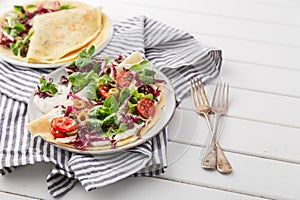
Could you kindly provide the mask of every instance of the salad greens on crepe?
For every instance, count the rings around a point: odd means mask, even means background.
[[[161,93],[160,86],[163,81],[154,79],[156,72],[152,69],[152,65],[149,61],[143,60],[141,62],[131,65],[126,65],[122,64],[124,60],[123,56],[100,58],[91,57],[96,48],[92,45],[89,49],[85,49],[79,53],[77,59],[64,68],[69,76],[61,79],[67,81],[72,91],[68,96],[73,103],[67,106],[62,106],[61,116],[52,121],[51,128],[51,133],[55,139],[72,137],[73,138],[69,143],[78,149],[82,149],[108,143],[113,147],[116,143],[117,138],[125,138],[132,133],[139,134],[139,131],[149,123],[155,114],[155,105],[159,102]],[[55,94],[56,85],[52,83],[52,80],[47,81],[41,77],[38,91],[42,92],[45,91]]]
[[[24,6],[18,5],[14,5],[14,10],[5,16],[5,22],[1,25],[3,30],[0,33],[0,45],[3,45],[9,47],[14,55],[17,56],[19,55],[23,57],[26,57],[30,41],[30,39],[34,33],[32,26],[32,21],[35,16],[58,11],[72,8],[72,6],[65,4],[61,5],[58,1],[52,3],[52,8],[47,8],[42,5],[38,6],[31,4]]]

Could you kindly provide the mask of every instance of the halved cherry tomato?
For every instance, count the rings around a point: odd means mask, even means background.
[[[55,137],[53,138],[63,138],[68,136],[63,132],[59,132],[61,131],[55,130],[52,126],[51,130],[51,134]]]
[[[135,78],[133,74],[129,71],[125,71],[127,72],[122,72],[117,78],[117,82],[118,86],[122,88],[127,87],[128,87]]]
[[[53,129],[64,133],[73,131],[74,130],[77,128],[77,124],[75,120],[71,118],[67,117],[57,117],[59,118],[54,118],[52,122],[52,127]]]
[[[98,92],[102,97],[107,98],[109,95],[109,91],[110,87],[108,86],[99,85],[98,88]]]
[[[147,98],[141,98],[138,102],[136,107],[137,111],[143,118],[147,119],[154,116],[155,112],[155,106],[152,100],[151,100]]]

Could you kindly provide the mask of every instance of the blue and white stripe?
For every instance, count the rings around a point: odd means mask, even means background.
[[[26,129],[27,115],[27,103],[30,95],[36,87],[40,77],[49,73],[54,69],[41,70],[17,67],[0,60],[0,134],[0,173],[4,175],[12,172],[16,167],[37,162],[50,162],[54,164],[52,169],[47,178],[47,183],[50,194],[55,197],[63,195],[73,187],[78,180],[87,191],[112,183],[129,176],[155,176],[164,172],[167,166],[167,127],[151,140],[141,145],[125,151],[113,154],[97,156],[76,154],[60,149],[44,141],[38,137],[32,137]],[[121,53],[126,56],[135,51],[139,51],[170,79],[174,87],[178,100],[188,93],[188,80],[195,76],[202,77],[205,81],[218,75],[222,60],[221,51],[201,44],[190,34],[165,25],[143,16],[139,16],[114,24],[114,36],[108,45],[98,56],[117,55]]]

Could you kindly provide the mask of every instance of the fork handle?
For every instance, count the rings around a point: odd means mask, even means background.
[[[203,159],[202,160],[202,168],[207,169],[216,169],[217,165],[217,153],[215,141],[216,141],[214,137],[212,137],[212,139],[208,147],[207,146],[207,151]],[[207,124],[209,127],[210,132],[212,129],[210,119],[207,113],[203,113],[207,121]]]
[[[232,167],[225,155],[221,147],[217,141],[216,143],[216,147],[217,157],[216,155],[217,163],[217,169],[220,173],[227,174],[231,173],[232,171]]]
[[[217,169],[220,173],[227,174],[231,173],[232,171],[232,167],[225,155],[222,149],[217,140],[215,137],[216,143],[215,141],[216,146],[217,156]],[[216,133],[218,128],[219,122],[221,116],[218,114],[216,114],[215,122],[214,124],[213,135],[216,137]]]
[[[207,169],[216,169],[217,163],[217,153],[216,149],[214,145],[210,145],[211,150],[210,148],[209,150],[205,156],[202,160],[202,168]]]
[[[206,163],[209,157],[212,160],[213,160],[211,157],[216,154],[216,163],[214,163],[220,173],[227,174],[231,173],[232,171],[232,167],[225,155],[223,151],[216,138],[216,134],[220,117],[220,115],[218,115],[216,116],[216,120],[214,125],[214,129],[212,129],[211,122],[208,114],[205,113],[204,116],[206,119],[209,130],[212,135],[212,144],[216,145],[215,146],[215,148],[211,149],[212,152],[208,152],[204,158],[202,164],[203,169],[203,162],[206,161]],[[214,162],[214,161],[211,161],[211,163]]]

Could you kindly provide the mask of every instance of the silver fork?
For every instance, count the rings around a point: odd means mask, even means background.
[[[218,83],[215,89],[214,95],[212,101],[211,107],[211,111],[214,112],[215,116],[215,121],[213,131],[213,137],[216,141],[216,135],[218,128],[220,117],[225,115],[226,114],[228,109],[229,89],[229,84],[223,83]],[[217,168],[219,172],[224,173],[230,173],[232,171],[232,167],[226,157],[220,146],[216,142],[217,154]]]
[[[200,78],[192,78],[190,81],[191,93],[196,111],[199,115],[203,115],[206,119],[209,130],[211,133],[213,138],[211,143],[208,148],[208,150],[205,156],[202,160],[202,167],[205,169],[216,169],[217,163],[217,155],[215,141],[213,133],[209,116],[209,113],[211,109],[205,93],[204,86]]]
[[[202,161],[202,167],[206,169],[213,169],[217,168],[221,173],[230,173],[229,168],[232,170],[231,166],[224,154],[222,149],[219,144],[216,140],[216,133],[217,129],[215,127],[214,129],[215,131],[212,129],[210,120],[209,115],[210,110],[211,112],[211,108],[208,102],[207,97],[205,93],[204,85],[201,80],[202,79],[196,78],[191,78],[190,83],[191,91],[194,104],[197,113],[204,116],[207,122],[209,130],[210,131],[212,135],[212,139],[207,152],[205,156]]]

